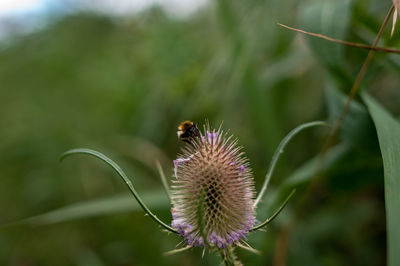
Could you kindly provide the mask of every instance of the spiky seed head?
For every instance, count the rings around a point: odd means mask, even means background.
[[[175,177],[173,181],[172,192],[172,214],[173,218],[172,225],[185,240],[188,245],[197,246],[215,246],[219,248],[225,248],[238,242],[241,238],[245,239],[247,234],[255,221],[255,211],[253,206],[255,193],[252,173],[247,159],[244,155],[233,136],[225,133],[221,130],[210,130],[210,126],[204,126],[204,133],[200,133],[199,137],[186,144],[182,149],[182,153],[174,162]]]

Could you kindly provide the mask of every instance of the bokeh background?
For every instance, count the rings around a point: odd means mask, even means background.
[[[223,128],[237,136],[251,162],[258,190],[261,186],[271,157],[282,138],[295,126],[313,120],[331,120],[336,118],[367,52],[300,35],[278,26],[278,22],[353,42],[372,43],[391,4],[389,0],[297,0],[135,1],[32,0],[28,1],[2,1],[0,15],[0,225],[34,216],[20,224],[0,228],[0,265],[20,266],[41,265],[218,265],[219,257],[207,253],[201,260],[201,249],[195,249],[165,258],[161,253],[174,249],[181,240],[162,231],[135,203],[121,180],[103,163],[85,156],[70,157],[60,165],[59,155],[70,148],[83,147],[100,150],[121,165],[152,210],[168,224],[171,219],[169,211],[171,206],[161,184],[155,161],[160,162],[168,179],[172,176],[173,161],[181,146],[176,137],[176,126],[187,118],[202,124],[207,120],[216,128],[223,120]],[[320,174],[314,175],[313,160],[321,150],[328,133],[324,128],[310,129],[295,137],[283,155],[265,199],[257,210],[260,221],[270,215],[294,186],[298,190],[288,206],[266,231],[249,235],[249,244],[263,253],[259,256],[242,250],[237,252],[245,265],[384,265],[386,261],[386,238],[382,163],[374,127],[361,101],[356,99],[333,146],[328,151]],[[400,113],[400,60],[398,55],[377,53],[362,84],[362,89],[367,90],[397,117]],[[389,26],[380,45],[400,47],[400,35],[398,29],[391,39]],[[37,216],[67,206],[63,211]]]

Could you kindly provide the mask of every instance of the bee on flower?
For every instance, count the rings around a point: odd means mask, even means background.
[[[173,205],[172,212],[173,220],[171,224],[185,240],[187,245],[204,247],[205,245],[224,249],[246,239],[246,235],[255,222],[255,208],[253,207],[255,194],[253,175],[247,159],[233,136],[223,132],[220,127],[217,131],[206,125],[203,133],[196,129],[197,135],[185,143],[180,156],[174,162],[174,170],[175,176],[172,188],[172,201]]]

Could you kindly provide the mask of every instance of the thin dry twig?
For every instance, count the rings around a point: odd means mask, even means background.
[[[311,36],[327,40],[328,41],[352,47],[383,52],[400,54],[400,49],[383,47],[375,46],[370,46],[365,44],[357,43],[350,42],[332,38],[328,36],[311,32],[309,32],[296,28],[291,27],[280,23],[277,23],[278,25],[290,30],[294,31]]]
[[[339,117],[335,122],[328,138],[321,152],[321,161],[323,156],[331,145],[336,137],[339,130],[343,122],[344,118],[348,111],[351,103],[358,91],[362,80],[364,78],[367,69],[375,53],[375,49],[371,49],[368,54],[357,76],[351,89],[345,105]],[[373,43],[372,48],[376,48],[385,28],[388,23],[390,18],[394,11],[395,7],[392,5],[384,20],[378,33]]]

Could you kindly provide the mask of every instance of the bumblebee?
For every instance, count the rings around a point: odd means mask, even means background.
[[[178,134],[178,139],[179,139],[185,142],[190,143],[192,139],[196,138],[201,136],[199,129],[197,127],[196,123],[191,121],[183,121],[178,127],[177,136]]]

